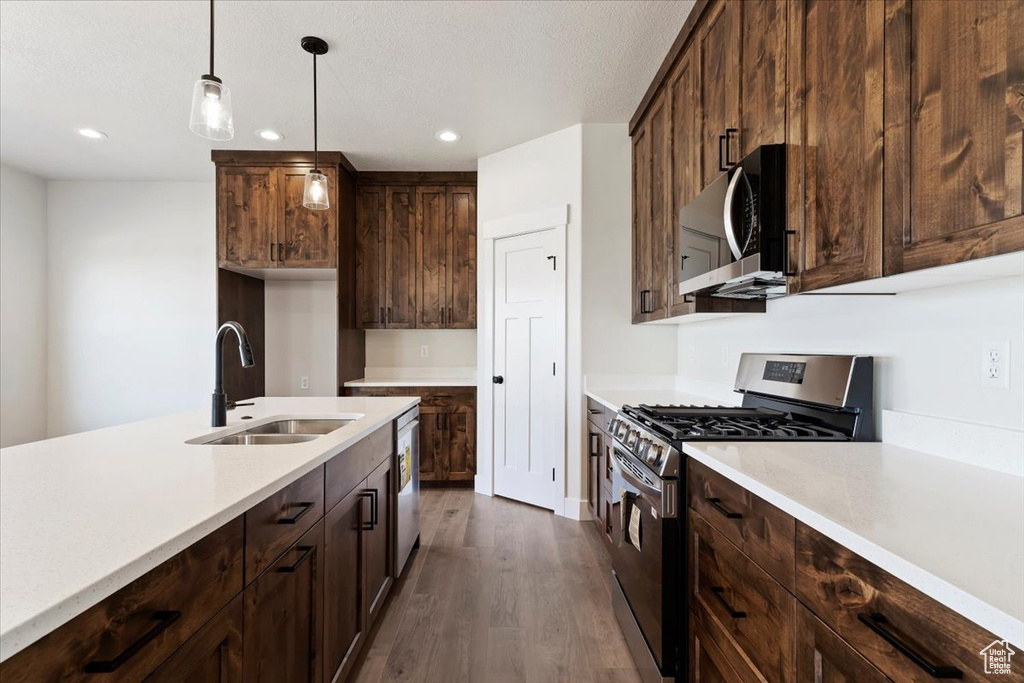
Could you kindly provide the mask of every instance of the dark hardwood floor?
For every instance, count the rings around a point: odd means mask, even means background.
[[[415,551],[402,579],[396,584],[381,624],[351,680],[365,683],[384,681],[502,683],[551,683],[565,681],[609,683],[639,683],[639,677],[613,614],[610,602],[610,559],[592,522],[576,522],[533,507],[499,498],[489,498],[465,489],[430,489],[421,492],[421,547]]]

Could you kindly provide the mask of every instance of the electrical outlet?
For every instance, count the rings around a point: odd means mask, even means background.
[[[429,345],[424,344],[420,346],[420,358],[427,358],[429,355]]]
[[[984,385],[995,388],[1009,389],[1009,378],[1010,344],[1009,340],[998,340],[986,342],[983,348],[981,370],[981,378]]]
[[[304,390],[309,390],[309,376],[300,376],[300,388]]]

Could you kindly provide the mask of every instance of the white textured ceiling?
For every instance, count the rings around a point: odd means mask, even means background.
[[[311,57],[299,47],[300,37],[311,34],[326,38],[331,52],[320,59],[320,148],[344,151],[359,170],[475,170],[476,158],[579,122],[627,122],[692,7],[694,1],[484,2],[382,2],[218,0],[216,73],[231,88],[236,138],[228,143],[211,143],[189,133],[187,125],[193,81],[208,68],[208,4],[196,0],[98,1],[1,0],[0,5],[0,160],[48,178],[158,179],[205,179],[212,176],[209,152],[212,147],[302,149],[312,148]],[[260,128],[274,128],[287,136],[282,143],[265,143],[253,134]],[[458,131],[464,138],[452,146],[438,142],[433,134],[444,127]],[[106,141],[90,141],[75,134],[79,127],[94,127],[110,135]]]

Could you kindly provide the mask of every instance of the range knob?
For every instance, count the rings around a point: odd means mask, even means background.
[[[662,445],[658,444],[653,444],[649,451],[648,457],[648,461],[653,464],[659,463],[662,457],[663,451],[664,449]]]
[[[639,434],[638,430],[634,429],[629,429],[626,438],[626,444],[629,448],[633,448],[636,444],[639,438]]]
[[[640,458],[645,459],[647,458],[647,454],[649,453],[653,443],[650,439],[641,439],[637,449],[637,454]]]

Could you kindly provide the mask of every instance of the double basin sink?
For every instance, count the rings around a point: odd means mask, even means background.
[[[294,419],[282,419],[254,426],[243,431],[201,442],[204,445],[279,445],[300,443],[314,440],[355,421],[358,417],[354,416],[350,418]]]

